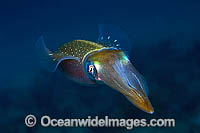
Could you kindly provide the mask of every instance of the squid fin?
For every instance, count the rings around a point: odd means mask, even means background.
[[[40,62],[43,67],[50,72],[55,72],[58,66],[61,62],[65,60],[72,59],[79,60],[79,59],[75,57],[69,56],[58,55],[57,53],[54,53],[47,48],[45,44],[43,36],[42,36],[37,40],[36,45],[36,52]]]
[[[125,32],[121,30],[121,28],[114,25],[108,24],[99,24],[99,33],[98,42],[104,45],[105,46],[109,47],[113,47],[121,50],[130,52],[131,48],[131,47],[128,37]]]

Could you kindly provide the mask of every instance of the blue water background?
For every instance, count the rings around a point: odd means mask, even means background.
[[[148,132],[157,133],[177,132],[186,133],[200,133],[200,127],[200,40],[200,2],[197,0],[145,0],[119,1],[115,0],[105,1],[75,1],[71,0],[47,1],[42,0],[28,1],[22,0],[16,1],[15,0],[0,1],[0,55],[1,59],[0,68],[0,132],[3,133],[40,133],[44,132],[53,133],[73,132],[90,133],[118,132],[123,133],[144,133]],[[51,50],[55,50],[60,44],[76,39],[98,40],[98,32],[97,25],[100,23],[108,23],[118,25],[123,28],[128,35],[132,46],[130,58],[135,67],[143,74],[147,81],[149,88],[149,97],[155,110],[153,115],[146,114],[134,106],[123,96],[119,93],[105,86],[93,87],[85,87],[68,80],[60,73],[50,73],[41,68],[35,56],[34,47],[36,41],[43,33],[47,45]],[[122,128],[44,128],[38,125],[33,128],[27,128],[24,123],[24,117],[29,114],[34,114],[38,118],[44,115],[48,115],[54,118],[87,118],[88,115],[104,117],[106,115],[112,118],[144,118],[148,119],[155,118],[176,118],[176,128],[136,128],[129,130]]]

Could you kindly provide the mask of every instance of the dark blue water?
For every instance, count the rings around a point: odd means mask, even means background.
[[[20,133],[29,132],[33,133],[50,132],[60,133],[67,132],[71,133],[76,132],[86,133],[97,132],[120,132],[124,133],[129,132],[140,133],[144,132],[161,133],[171,132],[194,133],[200,132],[200,59],[200,2],[193,0],[166,0],[162,1],[158,0],[148,1],[142,0],[138,1],[132,0],[131,2],[125,1],[69,1],[65,0],[55,1],[13,1],[9,0],[0,2],[0,55],[1,59],[0,72],[0,132],[5,133]],[[98,36],[98,32],[97,25],[100,23],[109,23],[121,26],[125,30],[129,37],[132,45],[132,49],[130,57],[135,67],[143,74],[147,81],[150,90],[149,96],[155,110],[153,115],[146,114],[128,102],[124,96],[106,86],[92,87],[85,87],[68,80],[60,73],[50,73],[41,68],[35,56],[34,47],[36,41],[40,35],[44,35],[46,43],[51,50],[55,50],[59,45],[70,40],[79,39],[96,40]],[[122,128],[44,128],[38,125],[33,128],[27,128],[24,123],[24,117],[29,114],[33,114],[39,117],[46,115],[56,118],[87,118],[88,115],[95,116],[97,115],[103,117],[107,115],[112,118],[175,118],[176,122],[176,128],[136,128],[132,130],[127,130]]]

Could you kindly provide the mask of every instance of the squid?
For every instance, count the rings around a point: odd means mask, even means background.
[[[45,44],[43,36],[38,39],[36,43],[36,48],[37,54],[40,59],[40,63],[49,71],[54,72],[59,69],[70,79],[78,83],[83,84],[91,85],[96,84],[104,84],[116,90],[122,94],[133,104],[140,109],[150,114],[153,114],[154,110],[148,97],[148,88],[145,81],[143,77],[136,69],[131,62],[128,56],[127,52],[131,49],[129,40],[124,31],[122,31],[119,27],[111,25],[101,24],[99,27],[99,36],[97,41],[81,40],[74,40],[66,43],[60,46],[57,50],[53,52],[48,49]]]

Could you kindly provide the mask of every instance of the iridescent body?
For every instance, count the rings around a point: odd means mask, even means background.
[[[75,40],[65,44],[58,49],[56,53],[51,54],[52,58],[57,62],[61,59],[65,57],[71,56],[76,58],[75,60],[70,59],[62,61],[60,66],[62,70],[66,73],[68,77],[77,82],[84,84],[92,84],[96,83],[94,81],[89,79],[89,78],[84,71],[83,66],[83,62],[85,57],[89,54],[93,52],[103,48],[103,46],[99,44],[90,41],[82,40]]]
[[[148,98],[148,92],[146,84],[142,76],[137,71],[133,66],[127,56],[123,51],[123,50],[118,47],[121,44],[129,42],[124,38],[124,34],[115,34],[122,31],[117,30],[109,31],[110,28],[100,28],[100,33],[99,37],[98,42],[95,42],[83,40],[75,40],[65,44],[60,47],[56,52],[52,52],[46,48],[42,37],[39,39],[36,46],[37,46],[41,60],[48,70],[53,71],[59,68],[71,79],[79,83],[86,84],[92,84],[103,83],[118,91],[124,95],[129,101],[144,111],[152,114],[154,111],[152,106]]]

